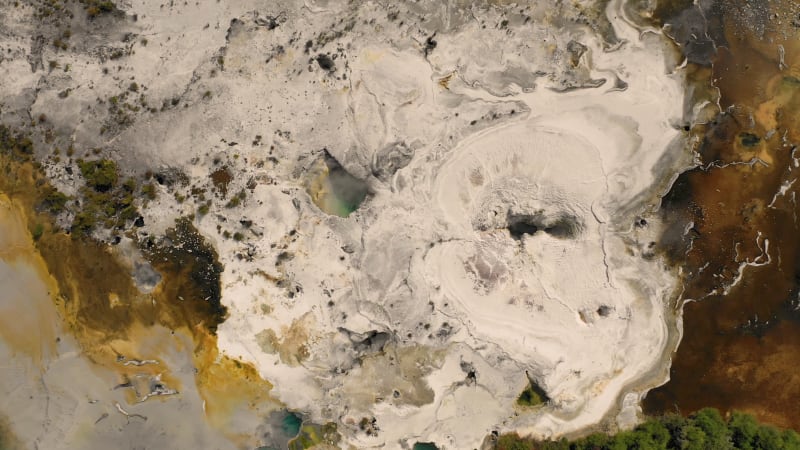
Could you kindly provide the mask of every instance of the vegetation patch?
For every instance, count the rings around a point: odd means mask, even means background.
[[[145,87],[137,83],[133,82],[125,90],[116,95],[112,96],[107,99],[108,115],[101,129],[101,134],[112,134],[117,133],[131,126],[135,121],[136,115],[142,112],[156,112],[157,110],[149,106],[145,95],[142,91]],[[115,49],[109,56],[110,59],[118,59],[126,55],[124,49]]]
[[[172,230],[146,254],[159,261],[151,263],[162,277],[158,287],[151,293],[142,293],[135,285],[128,266],[120,262],[114,248],[92,238],[76,239],[60,231],[54,216],[43,207],[56,191],[32,156],[32,145],[25,135],[0,127],[0,190],[25,212],[28,229],[36,233],[37,224],[43,224],[43,232],[35,244],[57,286],[51,293],[60,316],[65,322],[65,329],[77,339],[83,352],[94,362],[116,370],[122,366],[117,362],[120,355],[114,343],[124,340],[135,346],[134,339],[153,325],[159,324],[178,333],[191,332],[195,346],[191,348],[195,379],[202,398],[207,399],[209,422],[220,423],[228,419],[232,407],[253,410],[256,415],[281,406],[268,395],[272,385],[262,379],[252,365],[241,363],[219,353],[215,337],[209,332],[222,320],[218,301],[220,264],[215,261],[216,255],[198,233],[188,225],[184,229]],[[8,430],[6,418],[0,416],[0,449],[24,448]],[[113,190],[102,194],[111,195],[136,190],[136,181],[120,181]],[[77,194],[74,206],[83,206],[84,200]],[[72,208],[74,202],[68,201],[65,207]],[[201,280],[203,286],[195,285],[195,280]]]
[[[40,203],[39,208],[47,211],[53,214],[57,214],[63,211],[66,207],[69,197],[52,187],[48,186],[44,191],[42,200]]]
[[[34,241],[38,241],[42,236],[45,230],[44,225],[41,223],[36,223],[31,230],[31,234]]]
[[[83,4],[88,16],[92,18],[102,15],[120,12],[115,3],[109,0],[79,0]]]
[[[518,405],[526,407],[532,407],[544,404],[550,400],[545,391],[533,381],[530,381],[528,386],[520,395],[517,400]]]
[[[106,192],[116,186],[119,177],[117,165],[114,161],[106,159],[90,161],[77,160],[82,175],[89,187],[99,192]]]
[[[86,182],[86,186],[80,190],[81,207],[75,214],[72,225],[72,231],[79,235],[88,235],[100,225],[107,229],[124,229],[126,224],[139,218],[139,211],[134,203],[137,190],[137,182],[131,178],[120,184],[118,167],[114,161],[106,159],[92,161],[78,160],[80,171]],[[52,194],[45,197],[44,205],[52,205],[57,209],[63,200],[59,194]],[[148,192],[145,185],[137,192],[147,199],[154,199],[154,192]]]
[[[7,127],[0,125],[0,152],[6,153],[10,154],[18,159],[22,159],[27,160],[33,153],[33,143],[30,138],[19,133],[15,133]]]
[[[671,414],[656,418],[652,418],[632,430],[610,435],[598,433],[573,441],[563,439],[556,441],[538,441],[522,438],[516,434],[508,434],[498,437],[494,447],[497,450],[625,450],[629,449],[650,450],[800,450],[800,434],[791,430],[780,430],[771,426],[758,423],[753,416],[739,412],[733,412],[725,419],[716,409],[706,408],[687,417]]]
[[[246,192],[243,188],[238,194],[234,196],[226,203],[226,207],[231,208],[237,207],[241,205],[242,201],[246,198]]]

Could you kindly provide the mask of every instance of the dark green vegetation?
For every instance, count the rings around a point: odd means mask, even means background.
[[[88,161],[78,160],[78,164],[82,175],[88,186],[97,191],[102,192],[106,192],[115,186],[118,181],[118,171],[116,163],[110,160],[104,160]]]
[[[246,193],[244,189],[242,189],[239,193],[234,196],[227,202],[226,207],[230,208],[234,208],[240,206],[242,202],[243,201],[244,201],[246,197]]]
[[[621,432],[615,435],[595,434],[572,442],[565,440],[540,442],[521,438],[515,434],[502,435],[497,440],[495,450],[674,450],[800,450],[800,435],[790,430],[782,431],[770,426],[758,423],[751,415],[735,411],[725,419],[716,409],[705,408],[687,417],[671,414],[649,420],[630,431]]]
[[[42,236],[45,230],[44,225],[41,223],[37,223],[33,228],[31,231],[32,239],[33,237],[34,241],[38,241]]]
[[[85,183],[73,198],[58,192],[48,181],[34,157],[33,144],[28,134],[0,126],[0,190],[26,211],[27,225],[49,272],[59,284],[60,293],[56,302],[63,311],[66,322],[74,325],[77,335],[92,345],[105,346],[105,340],[124,337],[134,322],[147,326],[161,324],[173,329],[184,327],[201,337],[213,333],[228,313],[220,303],[222,267],[213,248],[186,219],[181,219],[162,236],[148,236],[143,239],[127,227],[144,225],[132,202],[134,198],[146,206],[148,191],[154,193],[160,184],[168,185],[174,181],[181,182],[180,174],[163,173],[146,176],[153,188],[141,188],[135,179],[122,177],[115,162],[105,159],[75,161]],[[144,255],[161,277],[159,290],[144,296],[134,284],[129,268],[120,263],[107,244],[94,239],[87,231],[102,226],[107,226],[112,235],[119,236],[122,230],[139,244]],[[71,237],[63,232],[61,220],[68,216],[75,213]],[[126,307],[116,307],[108,300],[111,293],[116,294]],[[103,336],[99,345],[93,340],[97,336]],[[75,152],[71,146],[67,154]]]
[[[111,1],[107,0],[79,0],[84,6],[88,16],[91,18],[94,18],[100,15],[113,13],[118,11],[115,3]]]
[[[37,18],[43,19],[48,18],[71,18],[74,16],[69,1],[61,0],[41,0],[32,2],[36,9]],[[94,19],[99,16],[112,14],[121,15],[122,11],[119,10],[114,2],[109,0],[79,0],[88,17]]]
[[[54,214],[58,214],[64,210],[69,199],[66,195],[53,188],[48,186],[45,190],[44,197],[40,205],[40,208],[44,209]]]
[[[134,179],[128,179],[123,183],[119,182],[119,171],[117,165],[113,160],[104,159],[91,161],[78,160],[78,165],[87,186],[80,190],[82,200],[81,208],[76,214],[72,224],[72,231],[80,235],[88,234],[100,224],[109,229],[123,229],[127,223],[138,218],[140,213],[134,204],[134,200],[138,185]],[[58,205],[60,198],[56,194],[52,202]],[[148,197],[146,190],[142,189],[142,193]]]
[[[528,386],[520,395],[517,400],[517,404],[521,406],[537,406],[546,403],[549,399],[545,391],[535,383],[531,381]]]
[[[156,187],[151,183],[138,188],[136,180],[129,178],[122,182],[117,164],[111,159],[85,160],[78,159],[77,164],[86,185],[81,189],[76,202],[47,183],[40,186],[40,200],[37,206],[37,211],[46,211],[52,214],[59,214],[69,209],[76,212],[70,229],[78,236],[87,235],[100,225],[107,229],[122,230],[140,216],[138,210],[134,203],[137,193],[147,201],[156,198]],[[6,127],[0,126],[0,151],[10,156],[13,161],[22,162],[31,162],[37,170],[39,165],[33,160],[33,144],[30,138],[23,134],[14,132]]]
[[[137,114],[145,112],[155,113],[159,110],[148,103],[145,93],[143,91],[145,87],[133,81],[127,89],[114,96],[109,97],[105,103],[108,109],[108,115],[100,130],[101,134],[116,134],[132,125],[135,121]],[[109,56],[110,59],[118,59],[128,54],[128,50],[118,48],[113,50]],[[166,100],[162,110],[167,109],[168,105]]]
[[[33,153],[33,144],[30,138],[24,135],[17,133],[15,133],[7,127],[0,125],[0,151],[8,153],[20,160],[28,160]]]

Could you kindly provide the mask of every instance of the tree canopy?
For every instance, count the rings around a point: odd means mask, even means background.
[[[792,430],[780,430],[772,426],[761,424],[751,415],[740,412],[732,412],[726,419],[716,409],[705,408],[687,417],[672,414],[650,419],[631,430],[609,435],[598,433],[573,441],[563,439],[556,441],[536,441],[522,438],[515,434],[507,434],[499,437],[495,446],[496,450],[800,450],[800,435]]]

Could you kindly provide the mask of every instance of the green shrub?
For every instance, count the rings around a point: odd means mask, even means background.
[[[118,183],[118,168],[114,161],[106,159],[90,161],[79,160],[78,163],[81,173],[88,186],[99,192],[106,192],[113,188]]]
[[[734,412],[729,420],[728,427],[731,431],[733,443],[736,448],[742,450],[756,450],[755,442],[760,431],[759,426],[754,417],[740,412]]]
[[[241,201],[239,197],[234,197],[226,203],[226,207],[228,208],[232,208],[237,207],[241,204]]]
[[[33,240],[37,241],[40,239],[44,232],[44,225],[40,223],[37,223],[31,231]]]
[[[57,214],[61,212],[65,209],[68,197],[64,194],[55,189],[50,189],[47,193],[42,200],[41,204],[42,208],[43,208],[54,214]]]
[[[83,3],[88,15],[92,19],[102,14],[106,14],[111,13],[117,11],[117,8],[114,2],[106,0],[79,0]]]
[[[16,135],[7,127],[0,125],[0,151],[4,152],[15,153],[24,157],[32,155],[34,151],[33,143],[30,138],[21,134]]]
[[[538,441],[522,438],[515,434],[500,435],[495,445],[495,450],[693,450],[800,450],[800,436],[793,430],[781,431],[773,427],[759,423],[750,415],[739,412],[732,412],[727,420],[715,409],[707,408],[686,417],[670,414],[656,418],[651,418],[630,431],[619,432],[615,435],[596,433],[584,438],[569,442],[563,439],[556,441]]]
[[[73,234],[82,235],[86,235],[90,234],[97,224],[97,212],[95,211],[86,209],[77,213],[75,216],[71,227]]]
[[[531,381],[528,386],[520,395],[517,400],[517,404],[523,406],[537,406],[546,403],[549,399],[543,389]]]
[[[148,183],[142,186],[142,193],[147,199],[151,200],[155,200],[157,196],[157,193],[155,185],[151,183]]]
[[[533,448],[533,447],[523,441],[518,435],[514,434],[507,434],[499,437],[496,446],[496,450],[529,450]]]

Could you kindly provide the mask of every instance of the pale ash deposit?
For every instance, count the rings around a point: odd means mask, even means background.
[[[32,73],[24,59],[7,60],[0,68],[15,83],[1,86],[3,97],[18,105],[30,99],[32,116],[46,112],[49,121],[71,134],[78,146],[106,146],[126,170],[185,174],[189,182],[159,185],[160,195],[144,212],[144,233],[159,235],[179,217],[195,214],[195,224],[216,247],[223,263],[223,300],[231,315],[218,331],[222,351],[255,364],[279,400],[318,423],[337,422],[346,442],[357,448],[410,448],[414,442],[433,442],[443,448],[475,448],[493,430],[559,437],[603,422],[633,423],[641,394],[666,380],[669,357],[680,335],[676,317],[677,274],[651,252],[660,227],[653,215],[671,180],[692,161],[678,130],[683,127],[683,77],[666,38],[657,31],[635,28],[618,0],[601,11],[590,1],[555,8],[547,1],[527,6],[430,2],[383,4],[372,2],[217,2],[169,6],[147,0],[121,5],[132,21],[107,25],[104,46],[86,36],[78,52],[39,55],[71,70]],[[121,123],[105,102],[129,89],[132,81],[158,111],[133,111]],[[210,174],[223,168],[233,175],[224,195],[218,192],[205,215],[191,198],[191,188],[214,189]],[[516,406],[516,399],[531,381],[543,389],[551,401],[534,409]],[[65,161],[44,164],[54,181],[67,192],[75,189]],[[126,56],[109,60],[103,52],[118,44]],[[234,206],[229,199],[244,191]]]

